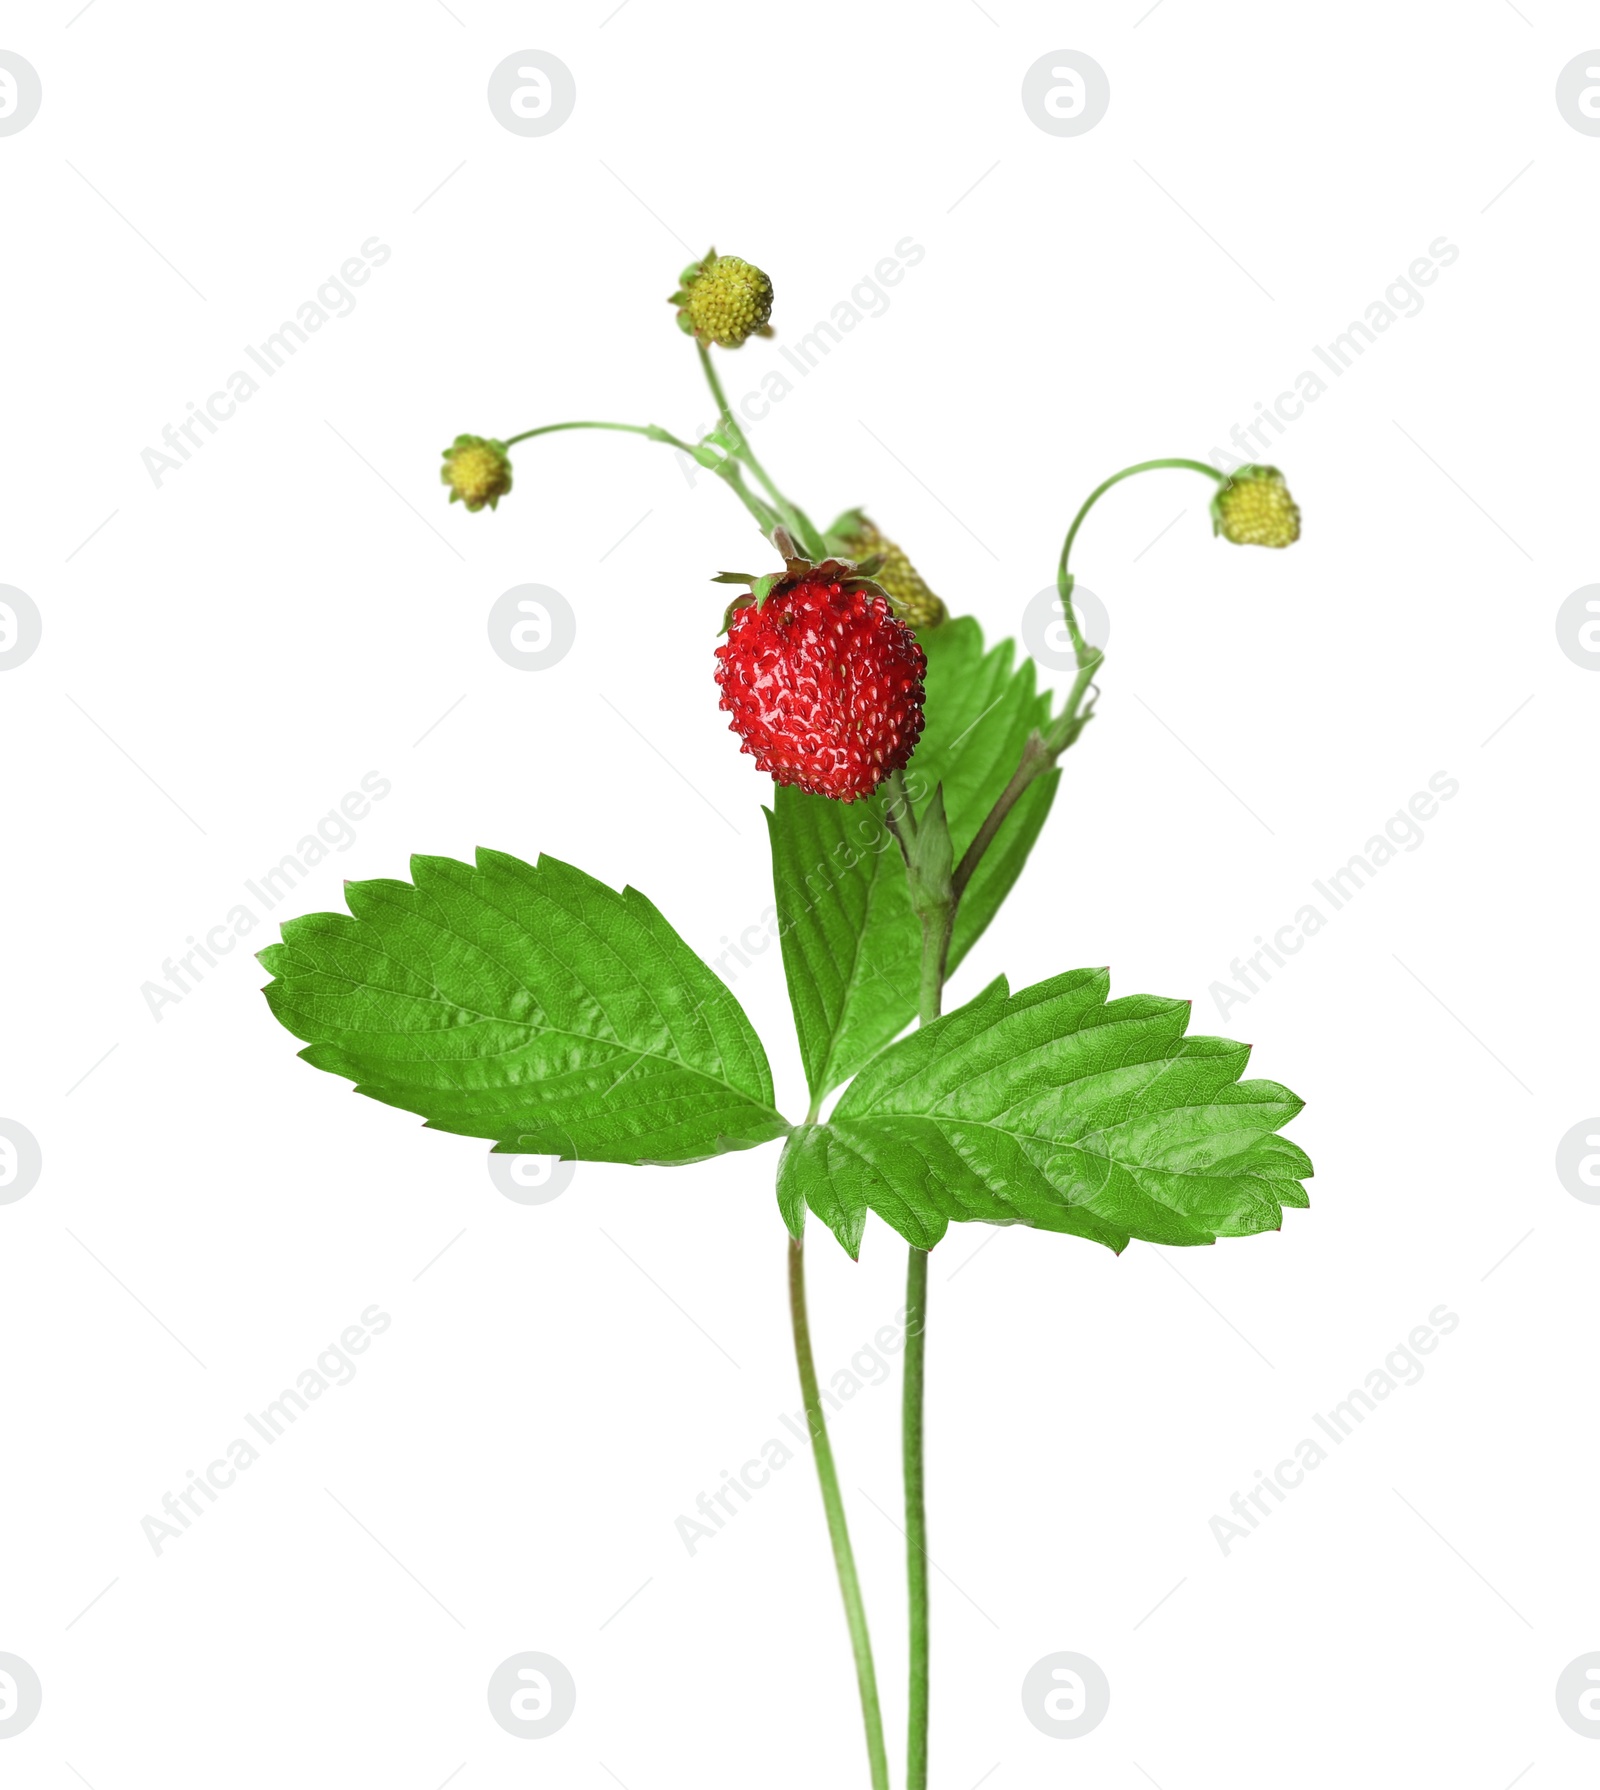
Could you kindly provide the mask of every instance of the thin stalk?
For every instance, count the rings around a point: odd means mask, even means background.
[[[924,1395],[928,1268],[928,1252],[913,1247],[909,1250],[906,1289],[906,1347],[903,1392],[902,1431],[909,1612],[910,1663],[907,1760],[907,1790],[927,1790],[929,1701],[929,1591],[924,1476]]]
[[[764,536],[770,539],[774,529],[782,524],[782,516],[745,485],[739,463],[731,458],[724,458],[713,470],[722,479],[756,519]]]
[[[1227,476],[1205,462],[1179,457],[1148,460],[1123,469],[1099,484],[1082,503],[1066,533],[1059,561],[1057,583],[1064,617],[1074,648],[1079,672],[1062,711],[1043,735],[1034,732],[1026,742],[1020,763],[954,871],[953,886],[957,901],[970,882],[980,860],[1018,800],[1035,779],[1051,768],[1064,751],[1074,744],[1093,715],[1093,703],[1086,709],[1082,708],[1104,656],[1083,637],[1072,603],[1074,576],[1069,569],[1070,554],[1080,528],[1095,503],[1113,487],[1127,478],[1152,470],[1173,469],[1192,470],[1225,485]]]
[[[580,420],[540,426],[510,437],[502,445],[508,448],[539,436],[571,430],[588,429],[631,433],[672,446],[690,455],[701,465],[713,471],[722,479],[745,506],[766,536],[785,519],[744,485],[738,461],[731,456],[715,454],[709,448],[693,446],[658,425],[634,425],[605,421]]]
[[[1053,764],[1055,756],[1041,736],[1035,731],[1026,741],[1022,758],[1016,770],[977,832],[954,871],[952,885],[957,901],[970,882],[980,860],[1017,801],[1034,780]]]
[[[826,549],[822,537],[805,512],[784,495],[754,453],[744,429],[732,412],[710,353],[705,345],[697,341],[696,346],[702,370],[718,409],[720,423],[726,426],[728,450],[747,465],[779,511],[782,519],[799,538],[810,556],[817,561],[825,557]]]
[[[927,1317],[928,1252],[912,1246],[908,1253],[906,1292],[906,1331],[902,1407],[902,1450],[909,1620],[909,1675],[907,1745],[907,1790],[927,1790],[930,1689],[930,1629],[924,1447],[925,1350]],[[919,1023],[926,1025],[939,1016],[948,950],[956,904],[953,898],[943,913],[924,920]]]
[[[539,426],[506,439],[502,445],[508,448],[521,442],[541,435],[578,429],[591,429],[633,433],[670,444],[692,454],[694,450],[688,444],[656,425],[634,425],[604,421],[580,420]]]
[[[1072,547],[1081,525],[1096,502],[1115,485],[1130,477],[1152,470],[1169,469],[1191,470],[1209,477],[1219,484],[1227,483],[1227,476],[1205,462],[1180,457],[1155,459],[1131,465],[1114,474],[1093,490],[1081,506],[1067,532],[1058,565],[1058,587],[1062,589],[1064,605],[1070,593],[1068,563]],[[1068,625],[1076,633],[1069,607]]]
[[[738,454],[744,460],[774,503],[781,508],[789,508],[785,498],[754,454],[743,429],[733,414],[709,351],[704,344],[697,341],[696,346],[703,373],[717,406],[720,424],[725,424],[729,437],[725,450]]]
[[[809,1332],[802,1239],[790,1238],[788,1276],[796,1358],[833,1553],[854,1655],[873,1790],[888,1790],[889,1780],[881,1711],[865,1611],[832,1452],[819,1392]]]
[[[1016,770],[983,822],[953,873],[952,886],[957,902],[967,888],[982,858],[1011,811],[1033,781],[1052,768],[1061,754],[1075,743],[1095,713],[1092,702],[1086,710],[1080,707],[1098,667],[1103,663],[1103,654],[1084,643],[1081,649],[1081,671],[1061,715],[1051,725],[1047,734],[1030,733]]]

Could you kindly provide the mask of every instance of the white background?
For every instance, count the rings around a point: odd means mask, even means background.
[[[819,520],[864,501],[955,608],[1014,635],[1083,493],[1129,460],[1219,448],[1442,235],[1460,258],[1265,454],[1286,470],[1306,524],[1289,554],[1212,542],[1201,480],[1174,473],[1130,483],[1095,512],[1076,563],[1113,618],[1103,698],[1023,883],[950,992],[1107,962],[1115,991],[1195,996],[1197,1024],[1251,1040],[1254,1069],[1303,1093],[1313,1204],[1274,1235],[1189,1253],[956,1228],[933,1257],[929,1411],[937,1790],[1428,1782],[1469,1790],[1592,1785],[1600,1751],[1559,1720],[1556,1675],[1600,1642],[1593,1475],[1597,1225],[1554,1174],[1556,1142],[1594,1111],[1591,776],[1600,681],[1559,651],[1556,608],[1595,574],[1590,403],[1597,142],[1558,114],[1555,76],[1600,35],[1590,8],[1544,0],[1286,9],[1267,0],[754,8],[420,0],[305,10],[55,0],[7,7],[0,40],[41,72],[43,110],[0,148],[7,351],[0,576],[39,605],[44,644],[0,683],[7,842],[1,1110],[41,1140],[44,1175],[0,1216],[0,1357],[5,1365],[0,1644],[39,1671],[44,1713],[0,1752],[8,1786],[692,1786],[866,1783],[850,1662],[811,1465],[799,1457],[691,1559],[673,1526],[796,1407],[771,1150],[673,1172],[585,1166],[553,1204],[519,1207],[494,1190],[479,1143],[433,1134],[298,1063],[244,945],[156,1021],[140,990],[372,770],[393,789],[275,916],[337,905],[341,877],[404,876],[408,852],[547,851],[646,892],[708,958],[768,906],[763,783],[724,728],[710,674],[722,567],[765,569],[761,541],[727,493],[645,440],[582,434],[528,446],[497,515],[446,507],[437,455],[459,429],[498,435],[573,416],[707,428],[712,413],[664,297],[709,242],[771,271],[779,336],[720,362],[736,397],[908,235],[923,261],[755,430],[763,457]],[[900,1771],[904,1641],[895,1378],[862,1392],[834,1423]],[[157,1558],[140,1525],[374,1301],[394,1322],[338,1387]],[[158,488],[139,458],[374,234],[393,254],[338,318]],[[1225,1558],[1208,1525],[1442,1302],[1460,1326],[1358,1432]],[[1221,1020],[1207,991],[1440,770],[1461,792],[1272,982]],[[858,1268],[817,1227],[809,1250],[819,1364],[826,1378],[901,1305],[902,1247],[875,1220]],[[1056,1650],[1089,1654],[1111,1679],[1111,1714],[1090,1737],[1051,1740],[1024,1719],[1022,1675]],[[578,1713],[549,1740],[518,1742],[489,1719],[489,1672],[529,1648],[569,1665]],[[488,112],[488,71],[528,46],[560,56],[578,83],[572,119],[546,138],[512,136]],[[489,604],[529,580],[566,594],[579,634],[559,667],[519,673],[489,651]],[[1087,136],[1047,136],[1022,111],[1023,72],[1063,46],[1104,65],[1111,109]],[[775,947],[735,975],[793,1117],[805,1104]]]

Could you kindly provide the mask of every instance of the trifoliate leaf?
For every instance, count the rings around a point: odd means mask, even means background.
[[[846,1090],[828,1122],[794,1129],[778,1169],[780,1208],[795,1235],[804,1204],[829,1226],[852,1256],[858,1254],[867,1210],[875,1211],[916,1248],[931,1249],[953,1220],[1025,1225],[1083,1236],[1120,1252],[1131,1239],[1187,1246],[1280,1228],[1282,1208],[1308,1205],[1300,1180],[1313,1172],[1302,1150],[1276,1133],[1301,1110],[1302,1101],[1273,1081],[1240,1081],[1250,1047],[1225,1039],[1185,1036],[1189,1003],[1140,995],[1107,1002],[1108,973],[1079,969],[1011,995],[1001,979],[965,1007],[918,1030],[881,1053]]]
[[[386,879],[346,885],[350,915],[316,914],[285,922],[282,941],[259,954],[274,980],[264,991],[275,1016],[310,1047],[299,1054],[314,1066],[351,1079],[362,1094],[420,1115],[435,1129],[495,1140],[500,1151],[630,1163],[683,1163],[766,1142],[788,1130],[773,1106],[770,1070],[761,1044],[735,997],[644,896],[629,887],[620,893],[546,855],[535,866],[480,848],[475,867],[436,856],[411,859],[413,884]]]
[[[817,1099],[852,1075],[916,1017],[921,930],[908,894],[904,862],[883,817],[888,797],[847,804],[780,786],[768,817],[786,974],[810,1092]],[[941,782],[955,859],[959,859],[1016,769],[1028,734],[1048,719],[1051,699],[1035,689],[1032,661],[1013,667],[1014,644],[1005,640],[986,653],[977,622],[961,617],[918,635],[928,659],[925,730],[904,777],[917,805],[924,808]],[[1051,806],[1059,773],[1051,771],[1035,781],[1014,808],[964,893],[947,966],[952,972],[988,924],[1019,875]]]

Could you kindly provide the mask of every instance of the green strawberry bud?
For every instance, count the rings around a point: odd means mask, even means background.
[[[512,488],[512,470],[508,450],[501,442],[468,434],[457,435],[451,447],[444,452],[441,479],[450,489],[450,502],[462,501],[469,511],[476,512],[486,505],[492,509]]]
[[[1211,506],[1215,532],[1234,544],[1250,544],[1282,549],[1298,541],[1300,534],[1300,513],[1278,468],[1248,464],[1235,470],[1219,488]]]

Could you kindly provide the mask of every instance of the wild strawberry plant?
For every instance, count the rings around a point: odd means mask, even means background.
[[[302,1058],[438,1129],[491,1140],[497,1151],[631,1164],[678,1165],[781,1140],[776,1201],[787,1231],[791,1315],[798,1370],[855,1661],[873,1790],[890,1782],[868,1627],[815,1373],[806,1308],[803,1245],[811,1215],[856,1258],[873,1214],[908,1244],[907,1341],[902,1415],[910,1638],[906,1790],[926,1790],[930,1632],[922,1442],[929,1254],[953,1223],[1022,1224],[1104,1244],[1200,1245],[1280,1228],[1284,1207],[1305,1207],[1310,1161],[1280,1133],[1302,1103],[1277,1082],[1243,1079],[1249,1047],[1188,1032],[1188,1003],[1140,994],[1111,999],[1104,969],[1070,969],[1014,993],[1002,977],[947,1014],[944,986],[1015,884],[1052,808],[1062,757],[1093,719],[1103,654],[1084,639],[1072,603],[1071,551],[1088,512],[1116,483],[1147,470],[1184,469],[1214,481],[1213,529],[1232,542],[1283,548],[1299,537],[1299,514],[1277,470],[1158,458],[1119,471],[1088,495],[1066,534],[1056,577],[1077,674],[1058,704],[1009,641],[987,648],[974,620],[950,617],[907,558],[857,509],[822,533],[766,472],[727,404],[711,353],[771,333],[772,283],[755,266],[714,252],[685,271],[672,300],[718,404],[719,428],[692,444],[653,424],[548,423],[502,440],[462,434],[443,456],[451,502],[492,509],[512,490],[511,447],[565,429],[628,431],[688,452],[738,496],[778,553],[782,568],[717,578],[744,588],[727,610],[713,671],[732,730],[776,787],[767,815],[783,960],[810,1100],[797,1124],[778,1110],[765,1049],[734,995],[640,891],[616,891],[564,862],[479,850],[474,864],[415,856],[410,880],[347,884],[348,913],[295,918],[263,954],[272,1013],[306,1045]]]

